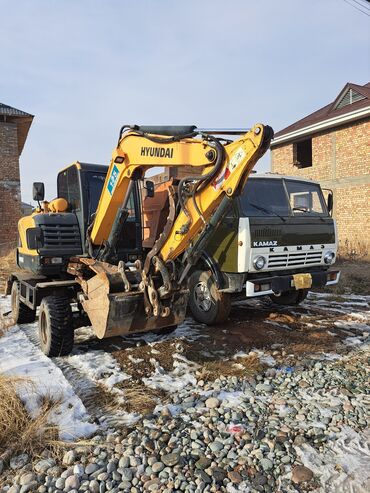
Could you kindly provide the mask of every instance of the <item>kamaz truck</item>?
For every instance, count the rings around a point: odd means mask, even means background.
[[[319,184],[310,180],[268,173],[251,175],[242,194],[235,199],[222,223],[214,233],[197,267],[192,273],[189,280],[190,293],[189,306],[191,313],[196,320],[208,324],[224,321],[228,317],[232,299],[237,295],[247,298],[266,296],[279,305],[297,305],[305,299],[310,289],[333,285],[339,281],[340,272],[331,268],[336,260],[337,248],[337,234],[335,221],[331,216],[333,205],[333,194],[328,189],[326,200]]]

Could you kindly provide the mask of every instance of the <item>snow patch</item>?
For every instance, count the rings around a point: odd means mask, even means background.
[[[48,421],[59,426],[59,435],[61,440],[72,440],[89,436],[97,430],[97,425],[88,422],[89,416],[84,405],[58,367],[35,346],[31,342],[19,327],[15,326],[7,331],[5,335],[0,338],[0,373],[14,376],[25,377],[30,380],[32,386],[31,391],[27,385],[19,384],[18,389],[18,394],[30,415],[34,418],[38,416],[44,398],[50,398],[59,403],[50,414]]]
[[[324,446],[324,450],[319,452],[307,443],[301,446],[295,446],[296,451],[304,465],[314,471],[322,486],[316,491],[322,493],[350,492],[363,493],[370,491],[370,470],[369,466],[370,460],[370,430],[359,433],[347,426],[343,426],[342,430],[334,441],[330,441]]]
[[[123,372],[122,371],[117,361],[108,353],[101,350],[97,350],[82,354],[77,354],[66,358],[67,362],[90,377],[91,380],[104,386],[111,390],[115,385],[131,378],[131,376]]]

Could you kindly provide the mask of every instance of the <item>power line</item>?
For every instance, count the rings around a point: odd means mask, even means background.
[[[366,5],[360,1],[358,0],[351,0],[354,2],[363,8],[364,8],[369,11],[370,10],[370,6]],[[370,2],[367,1],[369,0],[364,0],[368,3],[370,3]]]
[[[351,1],[348,0],[344,0],[345,2],[357,10],[361,12],[369,17],[370,17],[370,14],[367,12],[361,9],[355,5],[349,2]]]

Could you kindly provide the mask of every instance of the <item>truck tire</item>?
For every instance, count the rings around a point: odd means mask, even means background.
[[[74,335],[71,306],[68,298],[64,297],[50,296],[46,296],[41,302],[39,314],[39,338],[42,351],[48,356],[63,356],[68,355],[72,351],[74,340]]]
[[[231,307],[231,297],[229,293],[223,293],[218,290],[215,279],[210,271],[205,271],[197,270],[190,275],[189,282],[189,288],[190,292],[189,301],[189,309],[194,319],[201,323],[209,325],[219,324],[227,320]]]
[[[35,321],[36,317],[36,310],[33,310],[23,303],[20,299],[20,287],[18,281],[13,281],[12,285],[11,294],[11,308],[12,318],[15,324],[22,324],[31,323]]]
[[[279,305],[299,305],[306,298],[308,293],[308,289],[301,289],[283,292],[280,296],[274,295],[269,295],[271,300],[275,303]]]

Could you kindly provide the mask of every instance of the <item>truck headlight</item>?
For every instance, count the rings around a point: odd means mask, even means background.
[[[266,258],[263,256],[256,256],[253,261],[253,266],[256,268],[254,269],[260,270],[265,266],[266,262]]]
[[[327,264],[332,264],[334,260],[335,256],[335,253],[332,251],[327,251],[324,255],[324,262]]]

